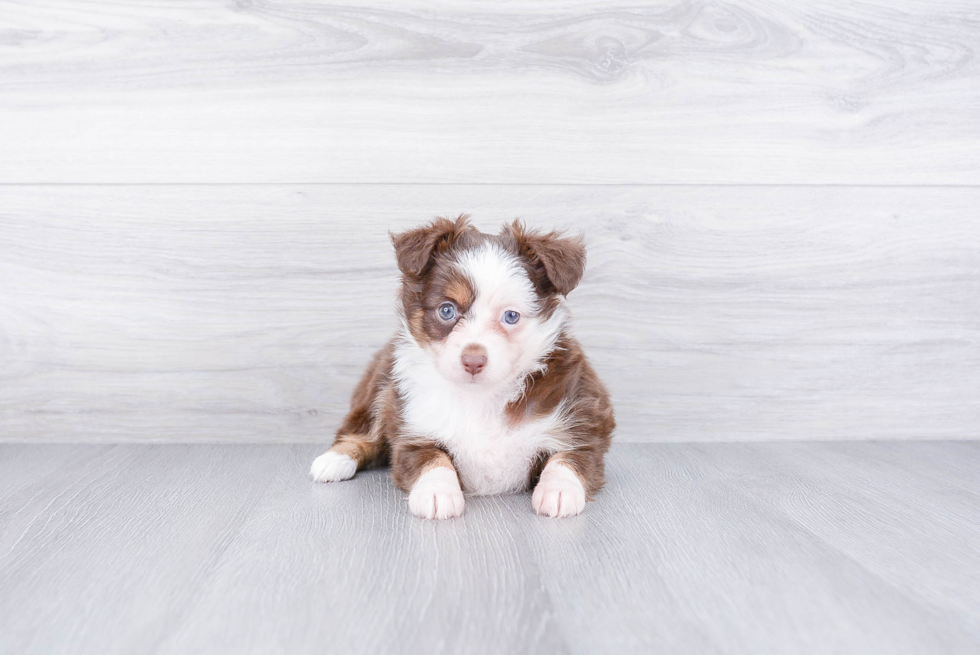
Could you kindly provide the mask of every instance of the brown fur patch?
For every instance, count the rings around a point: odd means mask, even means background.
[[[503,228],[499,237],[525,262],[525,266],[540,295],[545,296],[556,293],[566,296],[577,286],[584,273],[586,261],[584,242],[581,237],[568,237],[556,231],[545,233],[527,229],[519,220],[515,220],[512,224]]]
[[[580,477],[590,499],[605,483],[603,459],[611,443],[611,434],[615,426],[614,414],[607,390],[590,365],[580,345],[568,335],[562,335],[554,352],[546,361],[548,367],[545,372],[534,375],[527,383],[526,392],[522,398],[505,408],[509,422],[513,425],[545,416],[554,411],[562,401],[566,401],[568,426],[558,438],[566,443],[567,448],[552,457],[561,457]]]
[[[439,466],[443,466],[456,472],[450,456],[433,441],[424,440],[398,441],[393,445],[392,453],[391,474],[396,486],[404,491],[409,492],[423,472]]]
[[[390,235],[395,249],[398,265],[403,274],[419,278],[424,275],[432,262],[433,256],[449,249],[467,232],[476,232],[468,223],[469,215],[462,214],[454,221],[438,216],[428,225],[396,235]]]
[[[445,258],[434,266],[424,281],[421,295],[412,311],[421,311],[421,333],[415,336],[420,343],[443,340],[449,335],[469,308],[475,298],[475,294],[469,282],[454,264],[454,260]],[[438,312],[439,308],[447,301],[453,303],[456,308],[456,316],[448,321],[441,318]]]
[[[409,330],[419,343],[424,345],[429,341],[427,336],[424,331],[424,327],[425,309],[416,306],[408,316],[408,322]]]
[[[451,459],[445,452],[439,450],[419,471],[418,475],[419,477],[430,470],[439,467],[448,468],[455,471],[455,468]]]
[[[338,435],[330,450],[349,456],[359,464],[359,469],[362,462],[366,464],[374,459],[377,453],[376,443],[369,438],[362,435],[348,434]]]
[[[384,348],[376,353],[352,394],[350,409],[337,432],[334,444],[331,448],[348,455],[357,461],[359,470],[375,464],[383,464],[387,459],[388,445],[384,435],[377,430],[377,407],[381,398],[391,389],[391,370],[393,362],[393,342],[389,342]]]
[[[402,234],[391,235],[402,274],[402,289],[401,298],[403,313],[407,318],[412,335],[421,345],[444,339],[452,330],[473,301],[475,294],[468,280],[454,265],[456,251],[473,247],[485,240],[486,236],[470,226],[466,215],[461,215],[454,221],[439,217],[428,225]],[[456,304],[458,316],[450,321],[444,321],[437,314],[438,307],[447,300]]]
[[[465,312],[471,305],[475,298],[475,294],[469,281],[459,273],[454,271],[456,275],[450,275],[441,291],[444,296],[455,304],[460,310]]]

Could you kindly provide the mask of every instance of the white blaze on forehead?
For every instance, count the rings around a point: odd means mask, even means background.
[[[487,243],[475,249],[463,252],[458,259],[460,267],[474,287],[475,299],[471,312],[477,320],[487,320],[486,312],[507,309],[514,309],[520,312],[534,312],[537,307],[535,290],[525,270],[518,259],[495,244]]]

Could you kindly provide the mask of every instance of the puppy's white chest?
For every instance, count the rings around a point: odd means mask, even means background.
[[[554,421],[551,416],[515,427],[508,425],[504,412],[507,403],[483,399],[476,395],[439,393],[426,390],[416,390],[405,406],[406,426],[416,434],[436,440],[450,453],[460,476],[464,491],[474,494],[485,495],[524,490],[527,486],[532,466],[539,453],[552,451]]]
[[[538,441],[533,434],[521,434],[516,431],[502,431],[497,433],[461,435],[456,439],[442,441],[455,461],[465,492],[483,495],[519,491],[526,488],[531,468],[538,451]]]

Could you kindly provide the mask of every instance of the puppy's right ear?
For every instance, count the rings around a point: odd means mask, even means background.
[[[417,277],[423,275],[428,268],[434,255],[450,248],[459,236],[470,227],[468,222],[469,216],[464,214],[453,221],[439,216],[428,225],[401,233],[390,235],[396,254],[399,269],[405,274]]]

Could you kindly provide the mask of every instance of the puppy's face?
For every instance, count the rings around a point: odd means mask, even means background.
[[[403,279],[402,304],[408,330],[444,378],[459,385],[479,385],[491,389],[510,384],[540,367],[542,360],[554,346],[565,317],[558,298],[576,286],[584,270],[585,256],[581,240],[527,231],[518,223],[504,227],[498,235],[487,235],[470,226],[464,216],[454,221],[438,219],[430,225],[392,237]]]
[[[541,301],[519,259],[490,240],[437,260],[426,279],[421,300],[412,310],[409,326],[415,339],[433,358],[437,368],[446,379],[461,384],[481,384],[493,386],[512,380],[534,366],[545,340],[555,332],[548,328]]]

